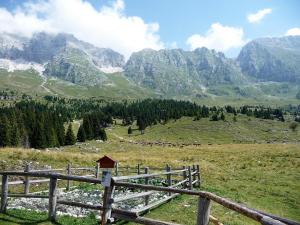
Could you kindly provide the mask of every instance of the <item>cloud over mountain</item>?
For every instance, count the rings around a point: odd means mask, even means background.
[[[98,10],[93,7],[89,2],[82,0],[42,0],[35,2],[26,2],[19,6],[13,11],[9,11],[4,8],[0,8],[0,32],[5,32],[30,36],[36,32],[44,31],[53,33],[64,32],[73,34],[80,39],[91,43],[99,47],[111,48],[123,54],[127,57],[133,52],[146,48],[160,49],[164,47],[158,34],[159,27],[159,23],[146,23],[142,18],[135,16],[127,16],[125,13],[125,4],[123,0],[116,0],[111,5],[107,5]]]
[[[243,46],[246,42],[246,40],[244,40],[244,32],[242,28],[236,27],[225,26],[219,23],[214,23],[206,33],[205,35],[197,34],[195,34],[189,37],[186,42],[190,47],[191,50],[193,50],[200,47],[206,47],[210,49],[214,49],[218,51],[222,51],[225,52],[233,48],[237,48]]]

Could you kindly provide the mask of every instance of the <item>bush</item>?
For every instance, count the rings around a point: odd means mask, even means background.
[[[298,123],[296,122],[292,122],[289,126],[289,127],[292,131],[296,131],[297,127],[298,127]]]

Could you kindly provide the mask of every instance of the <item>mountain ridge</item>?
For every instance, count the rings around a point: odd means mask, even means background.
[[[56,77],[63,80],[87,87],[98,86],[99,88],[112,86],[116,87],[121,83],[116,83],[112,77],[121,73],[127,78],[133,88],[145,88],[159,96],[170,98],[185,96],[198,98],[220,96],[226,96],[257,97],[262,94],[277,96],[285,92],[290,93],[289,85],[300,85],[300,36],[292,36],[276,38],[262,38],[251,41],[244,46],[236,59],[227,58],[223,53],[203,47],[191,51],[180,49],[163,49],[159,50],[145,49],[133,53],[126,62],[124,56],[108,48],[99,48],[89,43],[79,40],[73,35],[64,33],[52,34],[42,32],[34,35],[30,38],[4,33],[0,34],[0,68],[4,68],[9,71],[32,68],[38,70],[41,75],[47,78]],[[293,90],[291,95],[296,95]]]

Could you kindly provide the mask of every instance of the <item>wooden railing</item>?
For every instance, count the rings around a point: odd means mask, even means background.
[[[220,225],[223,224],[210,214],[212,202],[217,203],[229,209],[239,213],[264,225],[300,225],[297,222],[255,210],[221,197],[209,192],[193,190],[195,187],[199,188],[201,184],[201,178],[200,167],[195,165],[173,170],[168,164],[164,171],[150,173],[151,169],[147,167],[143,168],[139,165],[133,168],[127,167],[116,167],[114,172],[116,176],[112,177],[110,186],[104,188],[102,204],[92,205],[78,202],[74,202],[58,199],[57,194],[58,180],[67,181],[67,187],[70,186],[72,181],[96,184],[101,184],[99,177],[99,167],[91,168],[77,168],[77,170],[92,170],[94,173],[94,178],[85,176],[71,175],[72,171],[76,168],[67,167],[66,174],[55,173],[43,170],[35,171],[25,170],[27,171],[12,171],[0,172],[2,176],[2,183],[0,212],[5,213],[7,209],[8,197],[17,198],[21,197],[32,198],[49,198],[48,213],[48,219],[55,222],[57,204],[79,207],[89,209],[98,210],[101,212],[102,224],[103,225],[116,219],[130,221],[141,224],[156,225],[175,225],[175,223],[165,222],[142,217],[144,213],[172,199],[181,194],[192,195],[198,197],[198,211],[195,217],[198,225],[206,225],[210,222]],[[29,192],[29,186],[26,181],[30,184],[33,180],[29,178],[43,178],[49,182],[49,195],[39,195]],[[11,176],[18,176],[25,177],[25,185],[24,194],[8,193],[8,178]],[[140,208],[130,211],[114,208],[115,203],[141,198],[144,200],[144,206]],[[119,188],[140,191],[119,197],[114,197],[114,191]],[[167,192],[167,196],[151,203],[151,194]],[[151,185],[151,181],[157,181],[158,178],[164,186]],[[118,176],[123,169],[130,175],[124,176]],[[152,169],[158,171],[159,168]]]

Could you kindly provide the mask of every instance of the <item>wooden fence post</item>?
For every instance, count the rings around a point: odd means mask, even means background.
[[[149,195],[147,196],[145,196],[145,205],[148,205],[149,203]],[[149,174],[149,167],[145,167],[145,174]],[[149,177],[146,177],[145,180],[145,184],[148,185],[149,183]]]
[[[112,196],[115,188],[113,182],[113,178],[109,187],[105,187],[103,197],[103,209],[101,217],[101,225],[107,225],[107,223],[110,219],[112,207]]]
[[[0,212],[2,213],[6,213],[7,206],[8,200],[7,202],[8,196],[8,177],[7,175],[3,175],[2,178],[2,182],[1,199],[1,205]]]
[[[117,161],[115,168],[115,176],[119,176],[119,163]]]
[[[48,218],[49,220],[54,222],[56,219],[56,213],[57,195],[57,178],[50,177],[49,192],[49,201]]]
[[[205,198],[201,197],[199,197],[198,204],[198,210],[197,221],[197,225],[208,225],[209,223],[209,219],[210,213],[211,203],[210,199]]]
[[[189,186],[189,190],[192,190],[193,188],[192,184],[193,180],[192,177],[191,166],[188,166],[188,172]]]
[[[30,186],[30,180],[29,176],[25,176],[24,187],[24,194],[29,194]],[[30,170],[30,166],[31,165],[27,164],[25,166],[24,172],[29,172]]]
[[[197,165],[197,179],[198,177],[197,187],[199,187],[200,189],[201,184],[201,180],[200,167],[201,166]]]
[[[195,165],[192,165],[193,179],[193,181],[197,180],[196,167]],[[196,183],[192,186],[195,187],[196,187]]]
[[[99,167],[99,163],[97,163],[95,167],[95,178],[98,179],[99,179],[100,168]]]
[[[172,184],[172,181],[171,174],[167,174],[167,184],[169,188]],[[171,168],[167,163],[166,170],[167,172],[171,172]],[[168,194],[171,195],[171,193]]]
[[[137,173],[139,176],[140,172],[140,164],[137,164]]]
[[[67,175],[71,175],[71,165],[70,162],[67,166]],[[71,187],[71,181],[69,180],[67,180],[67,185],[66,190],[69,191]]]
[[[186,166],[183,166],[183,171],[184,169],[183,174],[183,180],[186,180],[187,179]],[[183,185],[183,188],[186,188],[187,187],[187,183],[186,181]]]

